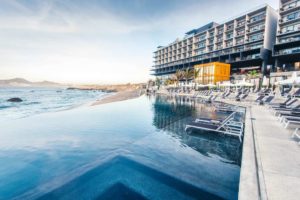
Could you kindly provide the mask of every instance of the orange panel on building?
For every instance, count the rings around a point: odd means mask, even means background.
[[[194,69],[197,70],[199,70],[199,75],[197,79],[196,80],[197,83],[204,84],[215,84],[218,82],[222,81],[226,81],[230,80],[230,64],[223,63],[219,62],[213,62],[211,63],[194,65]]]

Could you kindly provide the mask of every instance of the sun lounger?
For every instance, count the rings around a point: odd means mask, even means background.
[[[288,104],[290,100],[291,102],[292,98],[287,98],[284,102],[278,103],[270,103],[270,107],[275,106],[275,107],[278,106],[282,106],[283,104],[283,106],[287,104],[287,102]]]
[[[284,103],[271,106],[271,108],[275,109],[278,108],[286,108],[291,106],[297,102],[299,100],[295,99],[293,99],[289,100],[289,101]]]
[[[267,104],[271,102],[274,98],[274,96],[268,96],[264,101],[263,99],[264,103],[268,103]]]
[[[283,124],[285,128],[287,128],[291,125],[295,125],[299,126],[300,124],[300,117],[299,119],[293,118],[284,118],[282,121]]]
[[[225,134],[239,137],[240,141],[242,141],[243,130],[243,126],[244,127],[242,122],[234,121],[234,116],[236,112],[232,112],[229,116],[220,123],[213,123],[205,121],[195,121],[190,123],[186,125],[185,130],[186,131],[191,128],[192,129],[196,129],[202,132],[212,132],[221,133]]]
[[[208,118],[198,118],[194,121],[197,123],[205,122],[206,123],[218,124],[222,123],[222,120],[216,120]]]
[[[300,121],[300,115],[295,115],[286,114],[278,116],[278,117],[279,120],[282,124],[285,119],[291,120],[295,120],[296,122],[299,118]]]
[[[295,97],[299,97],[300,95],[300,89],[298,89],[290,96]]]
[[[292,137],[295,138],[296,138],[300,140],[300,137],[299,128],[298,129],[297,127],[293,133]],[[298,143],[300,146],[300,141]]]
[[[272,110],[275,116],[279,114],[279,113],[294,112],[299,112],[300,110],[300,104],[297,104],[299,105],[286,107],[280,108],[281,107],[277,108],[272,108]]]
[[[262,100],[265,96],[260,96],[254,101],[258,102]]]

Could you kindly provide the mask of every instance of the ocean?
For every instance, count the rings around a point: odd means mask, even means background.
[[[22,118],[42,113],[49,112],[53,112],[60,111],[88,104],[102,98],[109,94],[104,92],[95,90],[68,90],[64,88],[39,88],[27,87],[25,88],[0,88],[0,122],[10,120]],[[16,97],[20,98],[24,101],[20,102],[9,102],[6,100]]]

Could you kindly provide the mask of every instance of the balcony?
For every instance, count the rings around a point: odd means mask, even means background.
[[[288,5],[281,7],[279,11],[281,15],[291,12],[298,10],[300,8],[300,4],[298,0],[297,2],[292,3]]]
[[[266,17],[264,14],[263,16],[259,16],[258,18],[258,16],[249,20],[247,20],[249,26],[250,25],[251,25],[265,21]]]
[[[281,39],[280,38],[278,43],[281,44],[292,42],[300,41],[300,36],[295,36],[297,37],[290,37]]]
[[[295,54],[299,54],[300,52],[300,47],[297,47],[293,48],[280,50],[274,53],[275,56],[286,55]]]
[[[249,35],[261,32],[265,30],[265,26],[262,27],[258,28],[257,28],[250,30],[249,29],[248,35]]]
[[[289,29],[283,30],[278,31],[278,35],[277,36],[289,35],[292,34],[296,33],[300,33],[300,24],[299,27],[294,27],[293,29]]]

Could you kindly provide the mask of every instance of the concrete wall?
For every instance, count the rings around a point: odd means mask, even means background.
[[[268,6],[267,5],[266,21],[265,32],[264,36],[265,36],[264,44],[264,48],[269,49],[267,50],[272,50],[274,45],[276,41],[276,35],[278,19],[278,13],[272,7]]]

